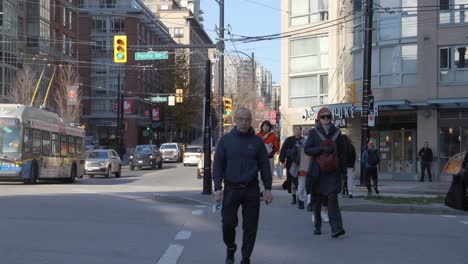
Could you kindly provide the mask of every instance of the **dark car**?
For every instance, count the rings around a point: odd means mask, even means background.
[[[140,169],[143,167],[149,167],[154,170],[156,167],[161,170],[163,161],[162,160],[162,155],[159,149],[156,145],[139,145],[135,147],[135,153],[129,157],[129,162],[130,170],[132,170],[136,167]]]

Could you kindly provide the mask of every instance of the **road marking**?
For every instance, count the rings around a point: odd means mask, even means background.
[[[72,191],[80,193],[98,193],[95,191],[90,190],[86,189],[78,188],[73,188]]]
[[[158,264],[176,264],[178,259],[182,253],[184,246],[176,244],[171,244],[164,254],[159,260],[157,263]]]
[[[454,215],[441,215],[441,217],[450,218],[456,218],[456,216]]]
[[[468,221],[460,221],[460,223],[468,225]]]
[[[175,240],[186,240],[190,238],[192,234],[192,231],[184,230],[179,231],[176,235]]]
[[[197,205],[194,207],[199,208],[205,208],[208,206],[204,205]]]
[[[202,215],[203,214],[203,210],[193,210],[192,213],[194,215]]]

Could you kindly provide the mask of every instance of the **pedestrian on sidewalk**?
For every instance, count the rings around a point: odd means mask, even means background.
[[[338,203],[338,195],[341,191],[342,180],[342,176],[346,171],[346,146],[341,135],[341,131],[331,122],[333,118],[332,112],[328,108],[324,107],[318,111],[315,128],[310,131],[305,147],[305,153],[313,157],[313,160],[310,165],[308,173],[310,190],[313,195],[315,226],[314,234],[321,235],[321,228],[322,220],[320,215],[322,202],[326,198],[328,205],[328,214],[332,231],[332,237],[336,238],[345,234],[342,222],[342,218]]]
[[[290,172],[292,164],[293,164],[292,151],[298,141],[302,139],[302,126],[294,126],[293,131],[294,135],[287,138],[283,144],[280,151],[280,161],[283,167],[286,167],[287,177],[286,181],[284,185],[287,186],[288,191],[292,196],[292,200],[291,204],[296,204],[297,202],[296,191],[298,184],[297,178],[292,176]]]
[[[254,129],[251,127],[252,117],[250,110],[246,108],[240,108],[235,112],[234,121],[236,125],[231,131],[220,139],[215,153],[213,173],[213,179],[215,187],[215,199],[222,202],[222,223],[223,239],[227,249],[225,264],[234,264],[234,257],[237,247],[235,243],[236,232],[236,228],[238,224],[238,210],[242,205],[243,229],[242,256],[241,264],[250,264],[250,258],[253,251],[257,233],[260,209],[260,205],[258,171],[260,171],[263,184],[265,186],[264,199],[267,204],[272,203],[271,185],[272,187],[272,174],[267,151],[263,142],[255,133]]]
[[[363,151],[362,156],[362,164],[365,170],[365,181],[368,192],[368,195],[372,195],[371,182],[371,178],[374,184],[374,189],[376,194],[379,194],[378,185],[378,165],[380,162],[380,157],[379,152],[377,148],[375,148],[374,142],[371,138],[367,144],[367,148]]]
[[[343,195],[347,195],[349,198],[353,198],[353,187],[354,171],[356,159],[356,151],[354,146],[352,143],[351,139],[346,135],[342,135],[343,138],[346,145],[346,161],[347,159],[346,166],[346,175],[344,175],[343,180],[344,178],[343,187]]]
[[[270,121],[266,120],[264,121],[263,121],[260,127],[260,132],[256,134],[261,138],[264,143],[267,150],[268,156],[270,163],[271,172],[273,173],[275,167],[274,166],[274,160],[275,154],[279,151],[280,147],[279,144],[279,140],[275,133],[272,131],[273,127]],[[263,196],[263,192],[264,186],[261,190],[260,197],[262,197]]]
[[[425,170],[427,169],[428,176],[429,182],[432,182],[431,165],[431,164],[433,160],[433,154],[432,150],[429,146],[428,142],[424,142],[424,143],[423,147],[419,150],[418,155],[420,157],[421,167],[421,175],[420,182],[424,182],[425,174]]]
[[[308,195],[306,189],[306,178],[311,158],[310,156],[304,153],[304,149],[305,143],[308,137],[309,131],[305,129],[302,140],[298,140],[293,150],[292,157],[294,161],[293,166],[297,166],[297,170],[298,188],[297,197],[298,209],[305,209],[305,203],[308,202]]]

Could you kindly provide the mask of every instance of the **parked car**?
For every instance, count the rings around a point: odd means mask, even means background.
[[[149,167],[154,170],[156,167],[161,170],[163,161],[161,152],[156,145],[139,145],[135,147],[135,153],[129,157],[129,167],[131,171],[136,167],[140,169],[143,167]]]
[[[121,175],[121,161],[118,155],[115,150],[109,149],[101,149],[95,150],[89,152],[86,159],[85,164],[85,174],[92,178],[96,175],[104,175],[109,178],[113,173],[118,179]]]
[[[193,165],[197,166],[203,154],[203,150],[202,146],[188,146],[183,155],[183,162],[184,166]]]
[[[197,179],[200,179],[204,177],[204,156],[202,153],[202,156],[199,161],[197,167]],[[211,172],[213,168],[214,155],[216,151],[212,150],[211,159]]]
[[[183,152],[181,145],[177,143],[165,143],[161,145],[160,149],[162,153],[163,161],[167,161],[182,162]]]

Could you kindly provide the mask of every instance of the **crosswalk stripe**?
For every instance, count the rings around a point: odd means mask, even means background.
[[[176,244],[171,244],[165,252],[163,256],[161,257],[157,263],[158,264],[177,264],[177,261],[181,255],[184,248],[184,246]]]

